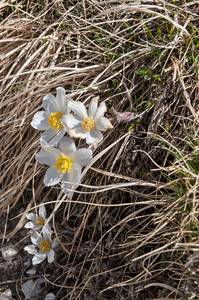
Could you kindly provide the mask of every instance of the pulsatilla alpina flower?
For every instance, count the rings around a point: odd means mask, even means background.
[[[113,106],[111,109],[111,111],[112,113],[118,122],[123,121],[130,121],[134,119],[140,115],[138,113],[126,112],[120,113],[122,112],[117,112],[114,108]]]
[[[74,128],[69,131],[71,137],[76,137],[86,139],[86,144],[90,144],[101,141],[103,138],[101,131],[105,131],[109,128],[114,128],[110,122],[107,118],[103,117],[106,111],[106,107],[105,102],[100,103],[98,108],[98,100],[99,96],[92,99],[90,104],[88,113],[83,103],[73,101],[69,101],[69,106],[72,111],[76,113],[76,115],[67,120],[68,127]]]
[[[47,256],[48,262],[49,263],[50,263],[54,261],[54,255],[55,253],[53,249],[55,247],[58,245],[58,240],[56,237],[52,242],[51,235],[47,229],[47,232],[44,228],[43,235],[43,236],[37,232],[33,232],[35,233],[31,236],[31,240],[33,244],[34,245],[29,245],[24,248],[29,254],[33,254],[34,256],[32,260],[32,264],[35,265],[41,263]],[[39,251],[36,249],[39,248]]]
[[[37,215],[33,213],[26,214],[26,218],[31,221],[26,223],[24,227],[27,228],[29,228],[36,231],[42,229],[43,226],[47,227],[50,233],[51,231],[50,227],[47,223],[46,225],[47,218],[46,220],[46,210],[44,205],[41,205],[39,208],[39,215]]]
[[[67,137],[63,137],[59,144],[58,149],[52,147],[47,144],[43,143],[42,145],[44,150],[36,154],[35,159],[43,164],[49,165],[50,167],[46,172],[45,176],[44,181],[45,186],[52,186],[57,184],[60,182],[64,192],[65,192],[74,184],[79,182],[81,177],[81,167],[87,165],[92,158],[92,151],[89,149],[77,149],[74,143],[71,139]]]
[[[43,99],[43,105],[46,111],[40,111],[35,114],[31,123],[32,127],[39,130],[45,130],[41,137],[41,141],[47,141],[51,146],[56,146],[66,132],[67,132],[74,127],[69,128],[66,124],[66,120],[71,117],[68,102],[65,97],[65,91],[63,87],[59,87],[55,90],[57,90],[57,94],[56,98],[50,94],[46,95]]]

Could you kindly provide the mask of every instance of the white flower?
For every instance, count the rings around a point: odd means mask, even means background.
[[[98,100],[99,96],[92,99],[90,104],[88,113],[83,103],[79,102],[71,101],[69,102],[69,106],[73,112],[77,113],[77,116],[73,116],[69,119],[66,120],[68,127],[75,128],[69,131],[71,137],[76,137],[86,139],[86,143],[89,144],[101,141],[104,137],[100,131],[105,131],[109,128],[114,128],[110,122],[107,118],[103,117],[106,111],[106,107],[105,102],[100,103],[99,107],[97,108],[98,104]]]
[[[71,139],[67,137],[63,137],[59,144],[58,149],[52,147],[47,144],[42,144],[44,150],[36,154],[35,159],[43,164],[49,165],[50,167],[46,172],[44,179],[45,186],[52,186],[57,184],[60,182],[64,192],[66,192],[74,184],[79,182],[81,177],[81,167],[87,165],[92,158],[92,151],[89,149],[80,149],[76,150],[76,147],[74,143]]]
[[[64,88],[58,86],[57,90],[57,94],[56,98],[50,94],[46,95],[43,99],[43,105],[46,111],[40,111],[35,114],[31,123],[32,127],[39,130],[45,130],[41,137],[41,141],[49,141],[49,144],[55,147],[67,131],[68,132],[72,127],[68,127],[66,124],[66,120],[71,117],[70,113],[70,109],[68,105],[68,101],[66,101],[65,92]]]
[[[53,249],[55,247],[58,245],[58,239],[56,238],[52,241],[51,237],[49,233],[49,232],[44,229],[43,234],[43,236],[37,232],[33,232],[35,233],[31,236],[31,240],[33,244],[34,245],[29,245],[24,248],[29,254],[33,254],[34,256],[32,260],[32,264],[35,265],[41,263],[47,256],[48,262],[49,263],[50,263],[54,261],[54,255],[55,253]],[[39,248],[39,252],[37,251],[36,246]]]
[[[33,213],[26,214],[26,218],[31,221],[27,223],[26,223],[24,227],[27,228],[31,228],[31,229],[36,231],[42,229],[43,226],[47,227],[48,231],[51,232],[50,226],[47,224],[46,223],[47,219],[46,218],[46,210],[44,205],[41,205],[39,208],[39,215],[37,215]]]

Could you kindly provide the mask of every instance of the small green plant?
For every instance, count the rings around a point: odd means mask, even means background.
[[[163,176],[173,189],[172,193],[167,194],[168,197],[173,200],[173,208],[169,210],[168,214],[172,212],[175,214],[175,226],[182,228],[182,224],[185,231],[186,231],[186,235],[183,235],[181,242],[193,242],[193,239],[197,238],[196,233],[198,230],[198,203],[196,200],[199,195],[198,185],[199,163],[199,159],[198,140],[193,132],[192,133],[193,128],[191,126],[191,130],[189,130],[190,135],[184,140],[185,144],[181,148],[176,146],[161,138],[154,137],[164,143],[159,146],[155,148],[160,148],[165,150],[175,158],[168,169],[168,174],[162,174]]]
[[[150,66],[143,66],[145,67],[141,67],[138,71],[135,72],[139,75],[140,78],[144,78],[145,80],[149,78],[150,76],[151,78],[151,75],[152,71]]]
[[[140,175],[146,175],[146,170],[144,166],[143,166],[139,172]]]
[[[129,130],[133,129],[135,126],[135,124],[131,125],[128,129]]]
[[[146,105],[146,108],[148,108],[152,107],[153,103],[152,102],[148,102]]]
[[[139,100],[135,94],[134,97],[137,109],[139,110],[143,110],[142,109],[143,95],[141,98],[141,102],[139,102],[140,98]]]

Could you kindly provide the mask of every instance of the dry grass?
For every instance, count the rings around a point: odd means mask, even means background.
[[[4,195],[4,200],[0,202],[1,219],[2,223],[0,236],[5,246],[10,241],[18,245],[21,250],[18,264],[22,265],[29,257],[22,248],[30,242],[23,228],[27,211],[34,210],[42,203],[47,203],[49,219],[61,243],[57,250],[55,263],[49,265],[45,262],[37,270],[37,276],[44,276],[47,281],[45,291],[55,292],[57,299],[115,299],[198,299],[199,290],[197,284],[198,252],[198,173],[199,169],[198,142],[198,79],[199,5],[197,1],[114,1],[31,1],[2,1],[0,5],[1,22],[0,26],[1,42],[0,56],[1,72],[0,82],[1,100],[1,147],[0,182]],[[93,96],[99,95],[101,101],[105,101],[109,110],[112,106],[119,112],[129,111],[137,113],[138,117],[130,122],[115,122],[113,129],[105,133],[103,141],[95,151],[93,161],[83,172],[82,182],[70,199],[66,199],[59,186],[49,189],[43,183],[45,167],[35,162],[35,155],[40,149],[39,140],[41,133],[30,126],[33,115],[42,108],[42,98],[49,93],[54,94],[57,86],[65,87],[67,97],[80,101],[88,105]],[[15,299],[22,299],[21,286],[27,279],[24,266],[19,278],[13,291]],[[8,273],[2,283],[2,287],[9,285],[10,279]]]

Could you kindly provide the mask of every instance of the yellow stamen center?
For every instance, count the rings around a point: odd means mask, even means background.
[[[87,117],[83,119],[81,124],[82,124],[83,129],[87,131],[89,131],[93,129],[94,129],[95,124],[94,123],[94,118],[90,117]]]
[[[51,127],[55,130],[57,130],[61,129],[63,125],[60,120],[62,118],[63,114],[62,112],[58,111],[54,113],[51,113],[48,119],[49,122]]]
[[[36,222],[38,226],[43,226],[45,222],[44,218],[40,218],[42,217],[38,218]]]
[[[51,246],[51,245],[50,241],[46,240],[45,240],[41,242],[40,245],[40,249],[45,252],[48,252],[50,250]]]
[[[56,159],[55,166],[57,168],[58,172],[65,173],[66,173],[70,172],[72,164],[71,160],[63,155],[61,156],[60,156]]]

